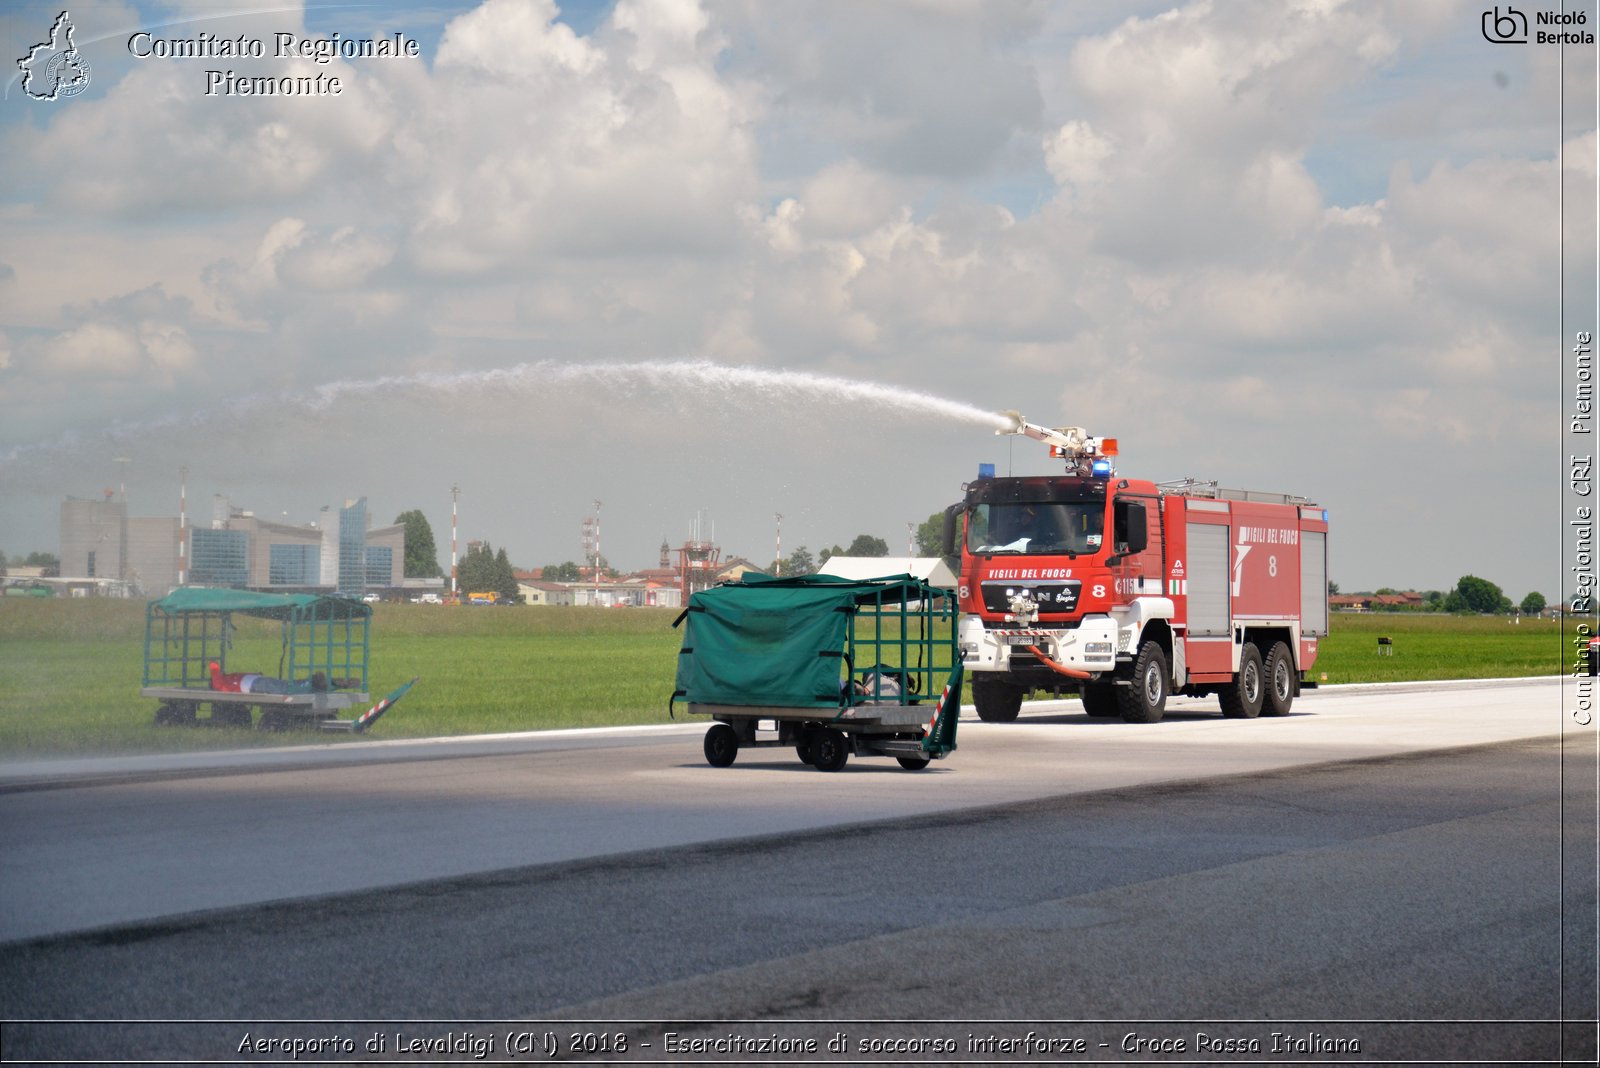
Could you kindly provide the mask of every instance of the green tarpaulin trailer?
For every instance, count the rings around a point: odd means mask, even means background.
[[[851,755],[893,756],[907,770],[919,770],[954,751],[963,675],[956,639],[954,594],[906,574],[859,580],[819,575],[783,578],[748,573],[740,580],[696,592],[675,625],[686,623],[672,702],[685,701],[689,713],[715,719],[703,743],[707,760],[714,766],[731,766],[741,748],[793,746],[802,760],[823,770],[840,770]]]
[[[252,726],[254,708],[260,711],[259,727],[265,731],[310,724],[331,729],[352,729],[353,721],[337,719],[340,710],[367,703],[371,606],[351,598],[309,594],[284,594],[204,587],[182,587],[147,605],[142,696],[157,699],[156,724]],[[277,622],[281,644],[277,665],[249,663],[250,680],[271,679],[272,693],[258,680],[254,691],[221,689],[213,685],[215,676],[241,674],[228,661],[237,628],[234,616]],[[210,710],[208,719],[198,716],[203,707]]]

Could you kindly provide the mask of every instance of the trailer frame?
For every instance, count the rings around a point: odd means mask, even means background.
[[[356,721],[338,719],[340,711],[368,703],[371,606],[353,598],[308,594],[284,594],[203,587],[182,587],[147,605],[141,696],[158,701],[154,722],[162,726],[252,727],[268,732],[315,726],[323,730],[352,730]],[[300,693],[226,692],[212,688],[210,666],[214,662],[227,674],[236,625],[235,614],[280,623],[279,676],[305,688]],[[312,681],[321,676],[321,688]]]
[[[802,761],[824,771],[840,771],[852,756],[892,756],[905,770],[921,770],[954,752],[964,670],[956,643],[956,602],[953,592],[906,574],[857,581],[822,575],[780,579],[753,574],[695,594],[674,625],[688,621],[672,703],[685,698],[688,714],[712,717],[703,745],[707,762],[720,768],[732,765],[741,749],[793,747]],[[746,666],[733,666],[740,658],[750,658]],[[943,675],[943,690],[932,692]]]

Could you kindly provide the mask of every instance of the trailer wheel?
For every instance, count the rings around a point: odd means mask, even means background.
[[[250,705],[220,705],[214,702],[211,706],[211,714],[210,719],[213,725],[248,728],[252,726],[252,710]]]
[[[1145,642],[1141,647],[1133,666],[1131,687],[1119,687],[1114,691],[1121,716],[1127,723],[1155,723],[1162,719],[1169,689],[1167,660],[1162,648],[1156,642]]]
[[[711,726],[704,739],[704,752],[708,763],[715,767],[729,767],[735,762],[739,746],[738,734],[730,724],[720,722]]]
[[[981,674],[974,674],[972,678],[972,691],[975,708],[980,719],[986,722],[1010,722],[1018,717],[1024,693],[1023,688],[998,679],[990,679]]]
[[[850,747],[847,739],[843,733],[833,728],[824,728],[815,732],[812,748],[814,758],[813,765],[820,770],[832,772],[842,769],[847,763],[850,752]]]
[[[1080,692],[1080,696],[1085,714],[1092,718],[1116,718],[1120,715],[1113,686],[1106,683],[1085,683]]]
[[[155,724],[159,726],[194,726],[196,722],[196,703],[184,701],[162,701],[155,714]]]
[[[1255,718],[1261,713],[1265,695],[1262,660],[1259,648],[1253,644],[1245,644],[1242,651],[1239,671],[1235,680],[1220,691],[1219,695],[1223,713],[1228,718]]]
[[[918,771],[926,769],[930,763],[930,758],[922,757],[898,756],[897,761],[902,768],[909,771]]]
[[[263,709],[257,725],[258,730],[264,732],[282,732],[291,729],[293,724],[290,716],[286,712],[276,709]]]
[[[800,728],[796,744],[796,751],[799,758],[804,764],[815,764],[815,739],[817,730],[815,726],[807,725]]]
[[[1262,709],[1262,715],[1275,716],[1287,715],[1293,703],[1295,683],[1293,661],[1288,645],[1281,641],[1274,644],[1266,659],[1264,670],[1266,685],[1265,702]]]

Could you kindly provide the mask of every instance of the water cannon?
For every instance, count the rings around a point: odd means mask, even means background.
[[[997,430],[996,435],[1018,435],[1030,437],[1048,445],[1051,456],[1065,460],[1069,470],[1084,476],[1108,478],[1114,473],[1112,460],[1118,453],[1117,438],[1091,438],[1083,427],[1067,427],[1051,428],[1027,422],[1018,411],[1008,410],[1003,413],[1013,424],[1010,428]]]

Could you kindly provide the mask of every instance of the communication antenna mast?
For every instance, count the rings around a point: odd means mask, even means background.
[[[458,546],[457,519],[459,491],[459,484],[453,484],[451,489],[452,501],[451,590],[452,601],[458,601],[458,586],[457,581],[458,559],[457,544]]]
[[[113,461],[121,470],[119,477],[120,500],[123,506],[120,528],[118,551],[118,581],[127,581],[128,534],[126,480],[126,466],[133,462],[130,457],[115,457]]]
[[[600,512],[603,502],[597,499],[593,503],[594,511],[592,515],[585,518],[582,523],[584,556],[592,568],[592,577],[594,589],[592,603],[598,606],[601,580],[600,572],[602,556],[600,530]]]
[[[186,491],[188,470],[187,465],[180,467],[180,514],[179,518],[177,583],[180,587],[187,584],[188,558],[188,527],[186,497]]]

